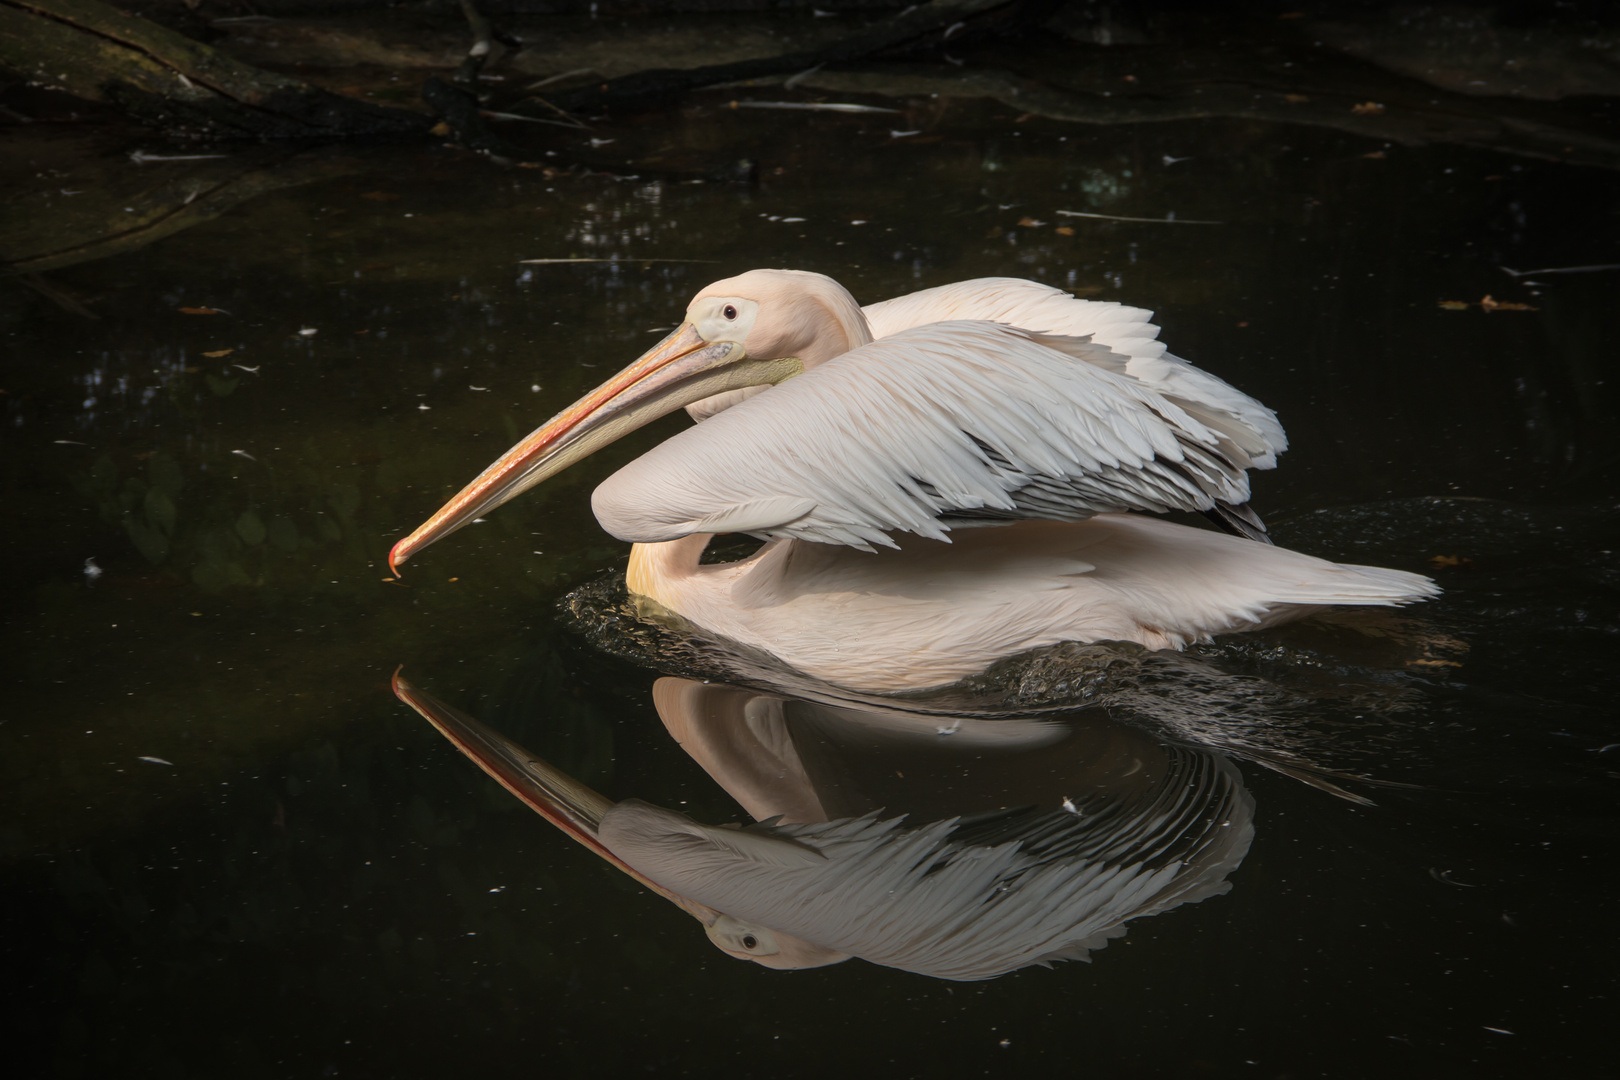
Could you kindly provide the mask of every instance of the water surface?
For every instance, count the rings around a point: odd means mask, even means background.
[[[130,172],[127,134],[17,138],[37,182],[15,201],[10,248],[37,276],[0,290],[6,347],[4,651],[9,660],[0,833],[15,1049],[33,1074],[308,1076],[738,1071],[750,1075],[1096,1069],[1126,1075],[1506,1075],[1530,1066],[1595,1077],[1613,1015],[1616,637],[1614,275],[1509,276],[1501,270],[1614,262],[1616,186],[1611,172],[1461,148],[1391,146],[1341,131],[1228,119],[1090,127],[1020,116],[998,103],[914,98],[899,116],[730,110],[723,92],[619,128],[612,171],[511,170],[449,149],[270,150]],[[667,735],[651,706],[662,646],[610,641],[558,607],[571,591],[621,570],[626,548],[598,530],[587,506],[595,482],[687,421],[670,417],[415,558],[402,582],[387,580],[386,549],[511,442],[654,342],[701,284],[757,265],[822,270],[866,302],[966,277],[1010,274],[1153,308],[1171,348],[1276,407],[1294,442],[1277,472],[1257,477],[1255,502],[1281,543],[1327,557],[1432,573],[1446,590],[1397,641],[1325,625],[1221,643],[1176,660],[1125,656],[1106,669],[1027,665],[977,688],[1026,705],[1054,695],[1170,744],[1211,747],[1238,772],[1254,805],[1254,840],[1225,893],[1139,922],[1091,959],[972,983],[945,982],[858,961],[796,974],[771,971],[715,953],[690,919],[569,843],[469,765],[388,691],[394,668],[615,799],[638,797],[714,825],[747,817]],[[1277,756],[1410,787],[1341,782],[1364,806],[1265,765]],[[154,236],[107,243],[119,214],[151,224]],[[1216,222],[1156,225],[1062,215],[1062,211]],[[739,155],[758,163],[754,182],[729,180]],[[1535,310],[1483,310],[1483,296]]]

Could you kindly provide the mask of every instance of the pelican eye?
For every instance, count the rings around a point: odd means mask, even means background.
[[[755,935],[749,934],[742,937],[741,942],[744,948],[751,951],[757,947],[758,941]]]
[[[728,320],[735,320],[737,317],[737,309],[732,305],[727,305],[723,308],[722,315]]]

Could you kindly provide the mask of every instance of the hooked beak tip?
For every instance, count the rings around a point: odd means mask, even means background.
[[[402,577],[398,566],[408,560],[410,553],[399,550],[407,543],[404,539],[393,545],[388,557],[388,566],[390,571],[396,579]]]

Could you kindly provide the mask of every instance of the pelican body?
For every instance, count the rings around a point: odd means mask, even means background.
[[[1180,649],[1218,634],[1269,627],[1333,605],[1397,605],[1426,592],[1424,580],[1406,572],[1338,564],[1282,548],[1136,514],[1104,514],[1080,523],[1024,521],[1003,528],[962,531],[951,544],[903,536],[897,548],[867,553],[853,548],[791,540],[772,541],[744,561],[701,565],[699,556],[712,537],[700,534],[678,541],[633,546],[627,574],[628,589],[695,625],[768,653],[807,676],[858,692],[889,693],[939,687],[980,672],[998,659],[1061,642],[1132,641],[1154,649]]]
[[[949,683],[1004,655],[1060,641],[1128,640],[1154,648],[1179,648],[1214,634],[1267,626],[1334,604],[1402,604],[1435,594],[1431,581],[1402,571],[1346,566],[1275,548],[1249,505],[1249,469],[1271,469],[1288,441],[1272,410],[1165,350],[1146,310],[1079,299],[1033,282],[993,277],[938,287],[863,308],[831,278],[797,271],[759,270],[711,284],[695,297],[681,326],[646,354],[517,444],[390,553],[394,570],[416,552],[629,431],[684,406],[698,422],[611,475],[592,495],[593,512],[609,533],[633,543],[628,588],[712,633],[764,649],[805,674],[852,689],[883,692]],[[712,534],[745,532],[770,542],[751,559],[704,567],[698,559]],[[1178,510],[1204,514],[1233,536],[1142,516]]]

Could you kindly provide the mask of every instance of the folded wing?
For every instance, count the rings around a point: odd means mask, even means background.
[[[1111,511],[1209,511],[1223,504],[1240,507],[1248,498],[1247,468],[1258,464],[1250,435],[1235,437],[1230,416],[1217,423],[1127,372],[1132,359],[1094,341],[980,321],[955,321],[900,330],[821,365],[665,441],[606,480],[592,502],[602,526],[623,540],[657,542],[721,528],[859,547],[894,546],[888,534],[897,530],[942,539],[953,528],[1031,518],[1074,521]]]

